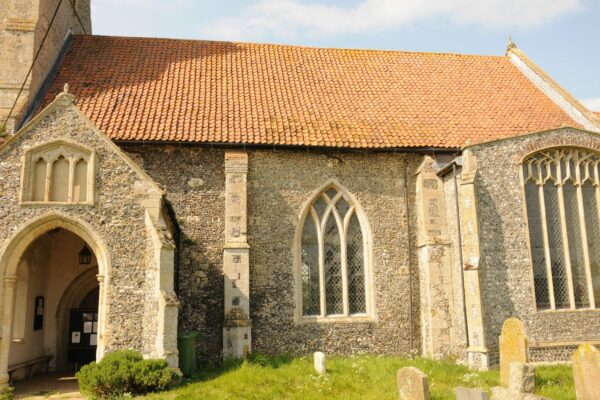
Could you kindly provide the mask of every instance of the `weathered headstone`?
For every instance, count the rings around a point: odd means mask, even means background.
[[[509,376],[509,371],[510,363],[514,362],[527,363],[528,361],[528,347],[527,338],[525,334],[523,323],[518,318],[509,318],[504,322],[499,340],[500,354],[500,383],[504,386],[508,386]]]
[[[322,374],[320,375],[326,374],[326,361],[325,354],[322,352],[315,352],[313,357],[314,359],[314,367],[317,373]]]
[[[429,400],[429,388],[427,375],[415,367],[404,367],[397,371],[397,383],[399,394],[399,400]]]
[[[492,395],[491,400],[549,400],[549,399],[530,393],[521,393],[515,394],[504,387],[498,386],[492,388]]]
[[[509,378],[508,387],[497,386],[492,388],[492,400],[546,400],[543,398],[533,394],[535,387],[535,370],[532,365],[519,362],[512,362],[509,366]]]
[[[535,388],[535,369],[532,365],[518,362],[512,362],[509,366],[509,380],[508,387],[510,392],[515,393],[533,393]]]
[[[578,400],[588,400],[597,399],[600,395],[600,351],[594,346],[590,344],[581,344],[572,357],[572,364],[576,395]]]
[[[489,400],[488,393],[483,390],[478,388],[474,388],[457,387],[455,390],[456,400]]]

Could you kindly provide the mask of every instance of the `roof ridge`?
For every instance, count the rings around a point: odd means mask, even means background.
[[[96,35],[73,34],[74,37],[94,38],[107,38],[114,39],[137,40],[164,41],[209,43],[254,46],[294,48],[303,49],[338,51],[359,52],[398,54],[416,54],[438,56],[453,56],[475,58],[497,58],[502,59],[508,57],[504,54],[496,55],[472,54],[452,52],[435,52],[387,49],[352,48],[340,47],[325,47],[289,44],[235,41],[207,39],[172,38],[154,37],[130,36]]]

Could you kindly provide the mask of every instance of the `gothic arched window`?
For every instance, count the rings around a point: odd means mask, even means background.
[[[368,298],[369,269],[368,244],[366,233],[358,214],[357,206],[350,196],[333,184],[328,186],[317,195],[305,210],[299,245],[299,265],[298,278],[301,288],[300,303],[299,307],[301,316],[311,318],[367,316],[369,312],[370,302]]]
[[[600,190],[599,154],[584,149],[567,147],[543,150],[528,156],[523,161],[523,176],[536,300],[537,308],[541,310],[595,308],[600,302]]]
[[[62,140],[58,140],[38,146],[27,151],[25,159],[22,193],[22,202],[28,204],[42,204],[46,203],[61,204],[89,204],[93,203],[94,163],[94,152],[80,145]]]

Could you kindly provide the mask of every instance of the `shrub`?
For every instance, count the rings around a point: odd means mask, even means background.
[[[136,394],[137,393],[145,393],[165,390],[175,385],[179,381],[179,376],[174,369],[170,368],[165,360],[161,359],[150,359],[137,362],[133,368],[133,381]]]
[[[81,391],[93,398],[98,398],[102,399],[119,397],[128,394],[142,394],[166,389],[177,383],[178,376],[175,370],[169,367],[165,360],[144,360],[140,353],[132,350],[123,350],[107,354],[98,364],[94,362],[83,367],[77,374]]]
[[[13,398],[13,388],[9,386],[0,386],[0,400],[12,400]]]

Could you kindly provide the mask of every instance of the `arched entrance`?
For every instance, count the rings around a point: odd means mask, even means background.
[[[45,363],[50,356],[52,369],[63,369],[69,365],[69,352],[75,347],[86,345],[88,353],[93,346],[95,351],[91,358],[101,358],[104,352],[104,340],[107,290],[105,284],[109,269],[108,254],[104,243],[88,224],[57,213],[51,213],[34,220],[23,227],[0,248],[0,321],[0,384],[8,382],[9,366],[18,366],[41,359]],[[77,324],[73,325],[72,310],[80,310],[79,321],[80,331]],[[79,256],[84,247],[90,250],[89,261]],[[83,315],[82,305],[87,308],[87,315]],[[98,301],[93,299],[96,290]],[[69,328],[70,324],[74,331],[74,335]]]

